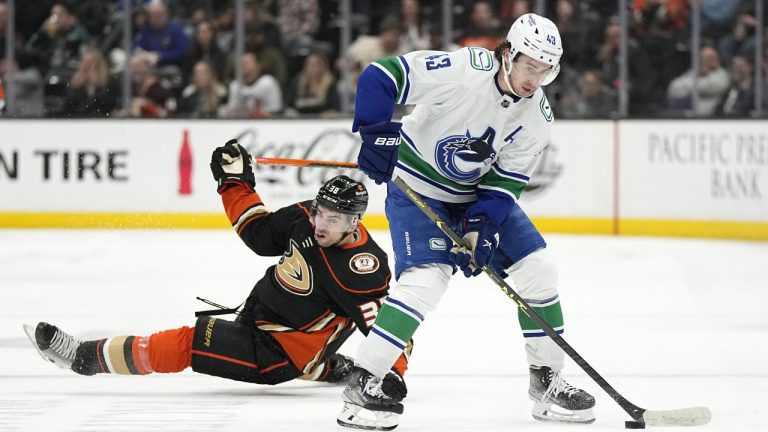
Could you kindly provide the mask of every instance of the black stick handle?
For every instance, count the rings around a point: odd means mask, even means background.
[[[623,409],[635,420],[643,422],[643,414],[646,410],[637,406],[630,402],[617,391],[560,335],[503,280],[490,266],[485,265],[482,269],[505,294],[516,303],[519,309],[528,316],[570,357]],[[428,204],[399,177],[395,177],[394,182],[406,195],[432,222],[458,246],[464,246],[464,240],[430,208]]]

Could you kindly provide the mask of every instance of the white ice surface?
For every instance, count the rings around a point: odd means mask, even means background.
[[[46,320],[83,339],[129,334],[147,335],[160,330],[194,324],[193,311],[209,308],[194,299],[199,295],[226,305],[237,305],[273,260],[256,257],[229,231],[154,231],[0,230],[0,431],[340,431],[334,420],[340,408],[340,387],[298,381],[272,387],[246,384],[188,372],[171,375],[82,377],[43,362],[25,337],[21,324]],[[561,297],[566,319],[565,339],[627,399],[647,409],[670,409],[701,405],[711,408],[714,420],[702,429],[713,431],[765,431],[768,414],[768,243],[672,239],[548,235],[548,241],[561,269]],[[526,363],[514,305],[484,276],[469,280],[456,276],[438,311],[430,316],[416,334],[416,344],[408,376],[409,394],[398,431],[564,431],[564,426],[535,422],[530,415]],[[564,373],[570,382],[595,394],[597,423],[573,428],[594,431],[622,430],[626,414],[570,360]],[[342,351],[353,354],[361,338],[353,336]],[[386,251],[390,247],[388,233],[374,233]]]

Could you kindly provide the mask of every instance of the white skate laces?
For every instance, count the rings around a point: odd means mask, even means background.
[[[541,421],[565,423],[575,423],[588,424],[594,422],[595,418],[592,408],[594,404],[594,398],[585,391],[571,385],[562,378],[559,373],[548,368],[532,370],[532,385],[529,395],[534,403],[532,413],[534,419]],[[546,383],[546,389],[543,388]]]
[[[399,424],[399,416],[403,411],[403,406],[385,393],[383,387],[384,380],[356,367],[356,371],[352,372],[352,378],[341,396],[344,403],[342,410],[337,417],[337,423],[341,426],[360,429],[386,431],[394,429]]]
[[[367,394],[376,398],[383,398],[387,397],[382,390],[383,380],[377,377],[373,377],[367,381],[363,390]]]
[[[71,365],[74,361],[77,349],[81,343],[81,341],[57,328],[48,350],[44,351],[51,351],[56,355],[67,361]]]
[[[572,396],[580,390],[574,387],[562,379],[559,372],[550,372],[550,384],[548,388],[542,396],[541,401],[543,402],[556,397],[563,392],[567,396]]]
[[[82,344],[81,340],[74,337],[61,330],[57,327],[41,321],[37,326],[25,324],[23,326],[25,332],[40,356],[45,360],[54,364],[63,369],[70,369],[75,359],[78,347]],[[50,340],[46,339],[52,334]]]

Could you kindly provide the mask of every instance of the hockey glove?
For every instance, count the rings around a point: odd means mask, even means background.
[[[400,402],[407,396],[407,388],[403,377],[393,370],[390,370],[382,381],[382,391],[394,400]]]
[[[218,183],[217,191],[221,193],[233,185],[242,184],[246,184],[251,190],[255,190],[255,178],[250,155],[245,148],[238,143],[236,139],[232,139],[223,146],[217,148],[213,151],[212,158],[210,165],[213,176]]]
[[[383,122],[381,123],[360,127],[359,132],[363,142],[358,157],[358,162],[359,168],[377,184],[387,182],[391,179],[395,165],[397,161],[400,138],[400,131],[402,124],[398,122]]]
[[[493,221],[483,216],[477,216],[469,218],[465,217],[462,224],[464,234],[463,238],[464,242],[464,246],[455,246],[450,250],[449,257],[450,261],[462,270],[466,277],[476,276],[482,272],[482,267],[490,263],[494,253],[499,244],[501,232],[501,228]]]

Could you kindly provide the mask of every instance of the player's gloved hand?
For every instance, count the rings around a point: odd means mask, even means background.
[[[236,139],[232,139],[223,146],[217,148],[213,151],[210,166],[214,178],[218,183],[217,191],[221,193],[233,185],[245,184],[253,191],[255,187],[255,177],[252,166],[251,157],[247,150],[238,143]]]
[[[359,168],[377,184],[381,184],[390,180],[396,163],[400,139],[400,131],[402,124],[398,122],[382,122],[382,123],[359,127],[359,132],[363,142],[358,155],[358,162]]]
[[[388,396],[397,401],[403,400],[407,394],[407,388],[404,379],[400,374],[393,370],[390,370],[382,381],[382,391]]]
[[[466,277],[476,276],[482,272],[482,267],[490,263],[494,253],[499,244],[501,232],[501,228],[493,221],[483,216],[476,216],[474,217],[465,217],[462,223],[464,235],[463,239],[466,247],[460,247],[455,245],[450,251],[449,256],[450,261],[462,270]]]

